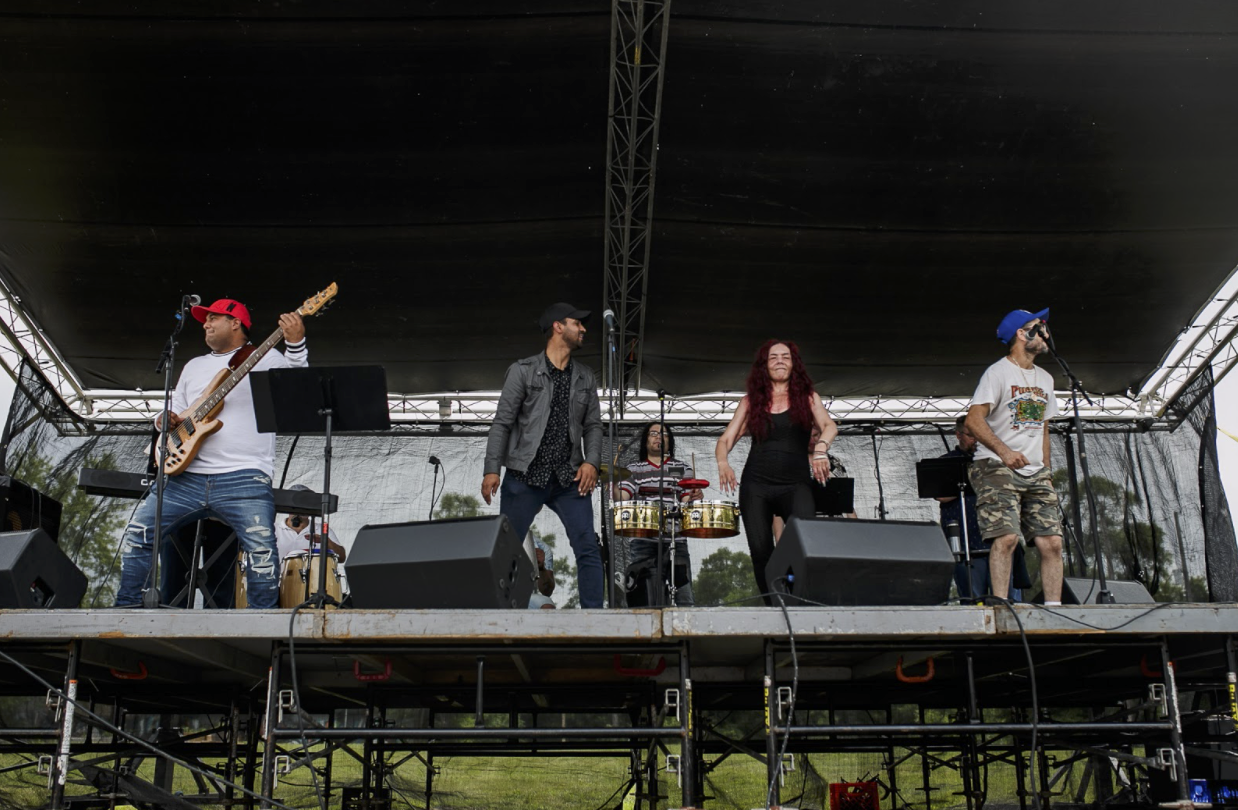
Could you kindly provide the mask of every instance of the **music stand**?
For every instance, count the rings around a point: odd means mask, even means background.
[[[962,555],[967,571],[967,599],[975,599],[978,595],[973,593],[972,572],[972,561],[968,531],[966,495],[970,488],[967,472],[969,459],[962,455],[923,459],[916,462],[918,494],[920,498],[958,498],[961,506]],[[956,561],[959,553],[955,552]]]
[[[255,415],[259,432],[270,433],[324,434],[324,481],[322,495],[322,527],[317,590],[308,602],[317,608],[339,603],[326,593],[327,559],[329,544],[330,482],[333,432],[382,431],[390,429],[385,372],[382,366],[347,366],[274,369],[251,374]],[[309,535],[314,535],[313,519]]]
[[[814,481],[812,487],[814,503],[814,510],[817,515],[831,517],[848,515],[854,512],[854,479],[831,476],[824,486]]]

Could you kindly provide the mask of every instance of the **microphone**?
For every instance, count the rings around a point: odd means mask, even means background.
[[[952,554],[957,558],[962,557],[961,532],[960,524],[956,521],[951,520],[946,523],[944,527]]]
[[[182,297],[180,309],[174,317],[177,321],[182,321],[185,310],[201,304],[201,299],[199,296],[190,294]]]
[[[428,457],[428,462],[435,466],[441,466],[441,462],[436,456],[432,455]]]
[[[612,309],[607,308],[603,313],[605,324],[607,328],[613,331],[617,330],[617,323],[615,314]]]

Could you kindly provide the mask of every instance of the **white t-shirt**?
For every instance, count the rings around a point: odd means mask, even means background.
[[[1000,441],[1012,450],[1023,454],[1031,463],[1015,471],[1025,476],[1031,476],[1044,468],[1043,439],[1046,420],[1058,415],[1052,375],[1038,367],[1028,370],[1023,369],[1006,356],[989,367],[982,376],[970,404],[991,406],[986,422]],[[983,444],[978,443],[975,459],[987,458],[1000,461],[997,455]]]
[[[275,520],[276,537],[280,561],[292,554],[310,550],[309,536],[311,524],[321,533],[321,523],[308,524],[299,532],[288,526],[286,520],[289,515],[279,514]],[[341,545],[334,529],[330,529],[328,535],[331,541]]]
[[[276,434],[258,433],[250,378],[247,374],[227,395],[217,417],[223,424],[220,430],[202,441],[198,454],[185,470],[193,473],[216,474],[247,469],[258,469],[273,477],[276,440]],[[172,411],[182,413],[201,396],[216,374],[227,367],[235,351],[221,354],[212,353],[191,359],[184,367],[172,397]],[[254,367],[254,371],[307,366],[307,354],[303,342],[289,347],[287,357],[276,349],[271,349]]]

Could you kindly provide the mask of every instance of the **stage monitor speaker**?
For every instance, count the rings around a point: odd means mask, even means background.
[[[497,516],[365,526],[359,531],[348,554],[346,566],[353,603],[358,608],[398,609],[527,608],[537,575],[531,556],[506,517]]]
[[[0,531],[24,531],[38,528],[42,528],[54,542],[58,540],[62,513],[62,504],[57,500],[41,493],[21,481],[6,475],[0,475]]]
[[[88,585],[86,577],[51,538],[41,528],[27,531],[0,533],[0,609],[76,608],[85,595]]]
[[[1088,578],[1064,578],[1063,583],[1062,604],[1096,604],[1100,588],[1099,581]],[[1116,604],[1155,604],[1155,600],[1142,584],[1136,581],[1129,581],[1106,579],[1106,585]],[[1043,601],[1043,596],[1037,601]]]
[[[808,601],[835,606],[936,605],[947,601],[956,563],[939,524],[930,522],[886,521],[837,518],[790,519],[765,570],[769,593],[784,591]],[[802,604],[797,598],[786,599],[788,605]]]

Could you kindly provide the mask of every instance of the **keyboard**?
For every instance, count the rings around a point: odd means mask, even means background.
[[[89,494],[94,495],[137,499],[145,495],[156,481],[153,474],[134,473],[103,469],[81,468],[79,475],[78,488]],[[274,489],[275,511],[285,513],[321,516],[322,494],[314,491]],[[329,508],[332,513],[338,510],[338,497],[333,493],[330,497]]]

